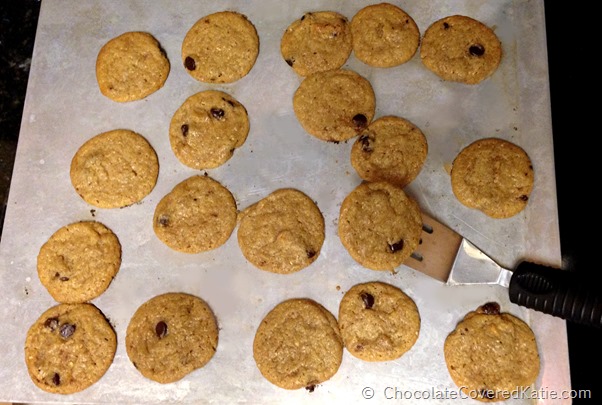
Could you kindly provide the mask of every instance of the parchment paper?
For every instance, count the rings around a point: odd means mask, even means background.
[[[243,403],[364,402],[364,387],[375,390],[371,403],[384,402],[396,392],[430,391],[429,399],[396,399],[408,403],[462,403],[433,397],[439,391],[458,391],[446,369],[442,351],[444,339],[467,312],[488,301],[499,301],[503,310],[519,316],[533,327],[540,348],[542,369],[535,388],[550,391],[570,390],[565,321],[512,305],[502,287],[447,287],[402,265],[395,274],[364,269],[350,258],[337,237],[337,220],[341,201],[360,181],[349,162],[351,142],[336,144],[322,142],[305,133],[293,114],[292,97],[301,80],[280,57],[279,38],[290,23],[308,11],[335,10],[350,18],[369,1],[181,1],[43,0],[0,253],[1,300],[0,400],[23,402],[126,403],[162,402]],[[423,170],[407,190],[427,212],[464,235],[501,264],[511,267],[524,258],[559,266],[560,259],[543,1],[440,1],[394,1],[414,18],[422,33],[437,19],[457,13],[471,16],[491,26],[502,41],[505,56],[492,78],[476,86],[443,82],[422,65],[418,54],[409,62],[396,68],[378,69],[363,64],[352,55],[346,65],[371,81],[377,97],[376,118],[391,114],[405,117],[423,130],[429,142],[429,154]],[[152,229],[152,215],[157,202],[179,182],[197,173],[178,162],[169,146],[168,129],[171,116],[187,97],[204,89],[220,89],[231,94],[247,107],[252,128],[247,140],[228,163],[207,173],[232,191],[241,210],[280,187],[296,187],[316,200],[326,220],[326,240],[317,262],[298,273],[284,276],[260,271],[245,261],[236,242],[236,229],[227,243],[214,251],[191,255],[174,252],[157,240]],[[115,361],[101,380],[81,393],[65,396],[47,394],[32,384],[25,367],[23,345],[28,328],[44,310],[56,304],[38,280],[35,261],[41,245],[60,227],[79,220],[98,220],[114,230],[123,245],[123,266],[107,291],[93,302],[108,316],[119,338]],[[399,360],[381,363],[365,363],[345,353],[339,373],[310,393],[306,390],[288,391],[275,387],[261,376],[252,358],[252,343],[257,326],[271,308],[287,298],[308,297],[319,301],[336,316],[342,295],[354,284],[378,279],[398,286],[415,300],[422,318],[420,336],[414,347]],[[220,326],[218,351],[208,365],[173,384],[162,385],[143,378],[129,360],[124,347],[126,326],[137,307],[155,295],[170,291],[183,291],[203,297],[214,310]],[[68,165],[83,142],[100,132],[127,127],[145,136],[157,151],[161,166],[157,186],[141,203],[122,209],[106,210],[87,205],[71,188]],[[494,135],[523,146],[534,162],[535,186],[526,210],[511,219],[494,220],[463,206],[453,197],[447,169],[458,152],[473,140]],[[180,60],[180,45],[187,31],[200,17],[222,10],[235,10],[246,14],[256,27],[260,38],[260,54],[252,71],[240,81],[225,86],[198,83],[186,73]],[[100,95],[95,76],[96,55],[103,44],[120,33],[137,30],[150,32],[161,42],[172,64],[165,87],[143,100],[120,105]],[[510,403],[532,403],[528,400],[514,400]],[[567,400],[541,403],[571,403]]]

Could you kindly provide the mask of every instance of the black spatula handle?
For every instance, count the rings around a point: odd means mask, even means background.
[[[602,328],[602,287],[595,283],[587,282],[581,278],[573,271],[557,269],[528,262],[522,262],[513,273],[509,286],[510,301],[516,304],[559,317],[572,322]]]

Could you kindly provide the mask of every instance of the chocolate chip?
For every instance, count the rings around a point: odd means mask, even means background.
[[[292,67],[295,61],[293,58],[290,58],[285,60],[287,64],[291,67]]]
[[[522,195],[518,198],[523,201],[528,201],[529,197],[526,195]]]
[[[484,55],[485,51],[485,48],[480,44],[476,44],[469,47],[469,51],[470,55],[479,57]]]
[[[362,299],[363,300],[365,309],[371,309],[373,306],[375,301],[374,296],[369,293],[363,292],[359,295]]]
[[[169,224],[169,216],[165,215],[160,215],[158,219],[159,225],[164,226],[168,226]]]
[[[183,136],[186,137],[188,135],[189,127],[187,124],[183,124],[181,127],[181,131]]]
[[[372,140],[368,134],[363,134],[358,139],[361,144],[362,151],[369,153],[373,151],[371,144]]]
[[[484,388],[482,388],[479,392],[480,396],[483,398],[490,399],[494,399],[495,397],[495,392],[492,390]]]
[[[388,244],[389,249],[391,253],[394,253],[403,249],[404,244],[404,240],[402,239],[399,240],[399,241],[392,244]]]
[[[364,129],[367,125],[368,121],[365,115],[361,114],[356,114],[352,119],[356,131],[360,131]]]
[[[61,276],[60,278],[59,276],[59,280],[63,282],[67,281],[71,278],[65,276]]]
[[[494,302],[490,302],[485,304],[480,308],[483,314],[492,315],[499,315],[500,313],[500,306],[498,303]]]
[[[67,323],[60,326],[60,335],[62,338],[67,339],[71,337],[75,331],[77,326],[70,324]]]
[[[220,120],[223,118],[225,113],[223,109],[217,108],[211,108],[210,112],[213,117],[214,118]]]
[[[227,103],[232,107],[235,107],[236,106],[234,102],[230,100],[223,97],[222,96],[222,100]]]
[[[316,385],[314,384],[310,384],[305,387],[305,388],[309,393],[314,392],[314,391],[316,387]]]
[[[196,63],[194,59],[191,57],[189,56],[185,58],[184,64],[185,68],[191,71],[194,71],[196,68]]]
[[[161,321],[157,323],[155,329],[156,334],[160,340],[161,339],[164,338],[167,334],[168,333],[168,329],[167,324],[163,321]]]
[[[52,331],[56,330],[59,325],[59,319],[55,317],[51,317],[53,318],[49,318],[45,321],[44,326],[48,328]]]
[[[61,382],[60,379],[60,375],[58,373],[54,373],[53,378],[52,376],[52,381],[55,386],[59,386]]]
[[[450,28],[450,25],[446,22],[444,22],[443,25],[444,29],[446,29],[446,30]]]
[[[312,250],[308,250],[307,252],[307,256],[309,259],[313,258],[316,254],[316,252]]]

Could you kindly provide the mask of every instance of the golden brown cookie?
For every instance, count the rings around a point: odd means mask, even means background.
[[[346,348],[353,356],[366,361],[387,361],[397,359],[410,350],[418,339],[421,322],[419,312],[414,301],[398,288],[389,284],[378,282],[368,282],[353,286],[344,296],[340,303],[338,320],[341,333]]]
[[[217,322],[211,308],[201,299],[195,296],[183,293],[166,293],[150,299],[138,308],[129,322],[126,333],[126,349],[129,359],[140,373],[147,378],[164,384],[178,381],[190,373],[206,365],[215,354],[218,342],[218,331]]]
[[[236,225],[237,215],[236,201],[230,191],[218,182],[207,176],[195,175],[181,182],[159,201],[155,209],[153,223],[153,228],[156,235],[166,245],[175,250],[187,253],[197,253],[214,249],[224,244],[229,238]]]
[[[121,262],[121,246],[115,234],[103,224],[90,221],[83,221],[64,226],[54,233],[40,249],[37,259],[37,271],[41,282],[56,301],[63,303],[81,303],[89,301],[101,295],[108,287],[120,268]]]
[[[353,259],[363,266],[373,270],[387,270],[392,271],[411,255],[418,245],[422,231],[422,220],[420,208],[416,202],[405,194],[403,189],[386,182],[364,182],[355,188],[344,200],[341,206],[338,224],[338,233],[342,243]]]
[[[140,201],[152,191],[157,181],[159,169],[158,159],[154,149],[144,137],[130,130],[118,129],[99,134],[86,142],[81,146],[72,159],[70,170],[71,181],[77,193],[88,203],[100,208],[118,208],[128,206]]]
[[[308,266],[316,260],[322,247],[325,236],[325,226],[323,217],[315,202],[299,190],[291,189],[279,189],[242,212],[238,230],[238,242],[242,252],[247,260],[260,269],[276,273],[286,274],[298,271]]]
[[[356,57],[363,62],[369,65],[383,68],[397,66],[408,61],[415,55],[420,43],[420,30],[410,15],[400,8],[390,3],[381,3],[367,6],[358,11],[352,19],[351,26],[353,41],[353,50]]]
[[[524,150],[511,142],[496,138],[486,138],[474,142],[463,149],[453,161],[451,172],[451,183],[453,192],[457,199],[467,207],[479,210],[493,218],[507,218],[516,215],[526,207],[534,182],[534,175],[531,160]]]
[[[215,83],[230,83],[238,80],[247,75],[254,65],[259,52],[259,38],[254,26],[245,15],[232,11],[222,11],[203,17],[192,26],[185,36],[182,46],[182,62],[187,72],[194,78],[202,82]]]
[[[92,304],[81,303],[79,304],[60,304],[45,311],[28,330],[25,345],[25,360],[29,374],[34,384],[44,391],[60,394],[69,394],[82,391],[100,380],[112,364],[116,350],[117,340],[113,329],[101,311]]]
[[[484,24],[470,17],[459,15],[453,15],[439,20],[430,25],[423,37],[420,49],[421,60],[427,68],[444,80],[460,82],[470,84],[477,84],[489,77],[498,69],[502,56],[502,44],[494,32]]]
[[[257,329],[253,345],[253,353],[256,364],[262,375],[270,382],[279,387],[292,390],[304,387],[310,391],[314,390],[317,385],[326,381],[336,374],[342,361],[343,351],[343,345],[336,319],[331,313],[315,301],[308,299],[290,299],[279,304],[266,315]]]
[[[368,181],[386,181],[404,187],[414,180],[420,172],[426,159],[428,151],[428,146],[426,138],[420,129],[407,120],[393,116],[386,116],[373,121],[368,127],[357,139],[351,150],[351,163],[361,178]]]
[[[96,66],[96,77],[101,93],[112,100],[119,102],[126,102],[143,99],[163,87],[170,70],[170,63],[159,43],[151,34],[143,32],[127,32],[108,41],[101,49],[97,57]]]
[[[284,33],[281,40],[281,53],[284,60],[298,75],[307,76],[313,73],[330,70],[338,69],[344,65],[352,51],[352,42],[351,31],[346,17],[337,12],[329,11],[306,12],[300,19],[293,22]]]
[[[169,135],[172,149],[179,160],[187,166],[196,169],[208,169],[215,168],[223,164],[231,158],[235,149],[243,145],[247,137],[250,127],[247,112],[244,106],[231,96],[223,92],[214,90],[207,90],[192,95],[180,106],[173,116],[170,124]]]
[[[455,384],[469,397],[485,402],[502,401],[508,399],[511,394],[533,385],[539,373],[540,361],[535,336],[527,324],[513,315],[500,312],[499,303],[487,303],[475,311],[468,313],[444,341],[444,354],[447,368]]]
[[[366,128],[374,118],[376,102],[374,91],[369,81],[351,70],[335,70],[331,71],[315,73],[305,78],[293,96],[293,104],[295,115],[304,129],[310,134],[322,140],[337,142],[347,140],[355,136]]]

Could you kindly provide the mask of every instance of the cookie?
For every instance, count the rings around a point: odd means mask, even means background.
[[[281,54],[286,63],[300,76],[307,76],[313,73],[341,68],[347,60],[352,50],[352,42],[351,31],[347,18],[339,13],[331,11],[306,12],[301,18],[293,22],[286,30],[281,39]]]
[[[73,157],[70,168],[70,174],[72,185],[83,200],[92,205],[101,208],[120,208],[139,202],[152,191],[158,178],[159,166],[158,160],[155,150],[144,137],[130,130],[119,129],[102,133],[92,138],[83,144]]]
[[[371,66],[384,68],[397,66],[407,62],[415,55],[420,43],[420,31],[412,17],[399,7],[389,3],[381,3],[364,7],[355,14],[350,23],[353,41],[353,52],[358,59]]]
[[[139,372],[145,377],[154,381],[165,384],[177,381],[194,371],[205,366],[215,354],[218,342],[218,331],[217,322],[211,308],[201,299],[195,296],[183,293],[166,293],[155,297],[147,301],[138,308],[132,317],[127,327],[125,340],[127,354],[130,360]]]
[[[294,94],[293,103],[295,115],[305,131],[321,140],[336,142],[344,141],[354,137],[368,126],[374,117],[376,102],[374,91],[369,81],[351,70],[334,70],[332,71],[314,73],[304,79]]]
[[[60,304],[45,311],[28,330],[25,342],[25,360],[28,372],[34,384],[44,391],[59,394],[70,394],[82,391],[100,380],[112,364],[116,350],[117,341],[115,332],[101,311],[92,304],[81,303],[79,304]]]
[[[234,82],[247,75],[254,65],[259,52],[259,38],[254,26],[245,15],[231,11],[224,11],[208,15],[197,21],[190,29],[183,40],[181,53],[183,66],[189,74],[198,81],[209,83],[229,83]]]
[[[491,217],[499,219],[512,217],[522,211],[527,205],[534,182],[534,174],[531,160],[524,150],[511,142],[496,138],[486,138],[474,142],[466,147],[457,155],[452,164],[451,173],[451,182],[453,193],[462,204],[470,208],[479,210]]]
[[[439,20],[430,25],[424,34],[420,49],[420,55],[424,66],[444,80],[472,84],[477,84],[489,77],[497,70],[502,58],[502,44],[494,32],[484,24],[470,17],[459,15],[453,15]]]
[[[331,313],[315,301],[308,299],[290,299],[279,304],[266,315],[257,329],[253,344],[253,353],[256,364],[262,375],[271,383],[282,388],[292,390],[305,387],[308,391],[313,391],[317,385],[326,381],[336,374],[342,361],[343,351],[343,345],[336,319]]]
[[[276,273],[286,274],[298,271],[308,266],[316,260],[322,247],[325,237],[325,225],[323,217],[315,202],[302,192],[294,189],[279,189],[245,210],[241,216],[238,231],[238,242],[242,252],[247,260],[260,269]]]
[[[420,208],[416,202],[405,194],[402,188],[386,182],[364,182],[355,188],[344,200],[341,206],[338,224],[338,232],[341,242],[352,258],[365,267],[374,270],[387,270],[392,271],[406,260],[418,246],[422,231],[422,220]]]
[[[413,300],[398,288],[389,284],[378,282],[369,282],[355,285],[345,293],[340,303],[338,321],[345,348],[355,357],[367,361],[388,361],[397,359],[410,350],[418,339],[421,321],[417,307]]]
[[[454,331],[449,334],[444,343],[444,354],[447,368],[454,382],[464,393],[472,398],[485,402],[508,400],[510,395],[530,386],[535,382],[540,370],[540,360],[535,336],[527,324],[511,314],[501,313],[498,303],[487,303],[475,311],[469,313],[457,325]]]
[[[248,135],[250,126],[246,109],[240,102],[224,92],[213,90],[207,90],[192,95],[180,106],[171,119],[169,134],[171,147],[178,159],[187,166],[196,169],[211,169],[222,165],[232,157],[235,149],[243,145]]]
[[[121,263],[121,245],[116,235],[103,224],[91,221],[83,221],[64,226],[54,233],[40,249],[37,259],[37,268],[39,279],[55,301],[63,303],[81,303],[89,301],[99,296],[107,289],[119,270]]]
[[[224,244],[229,238],[236,225],[237,217],[236,201],[230,191],[218,182],[207,176],[196,175],[182,181],[160,200],[155,209],[153,223],[153,228],[156,235],[161,241],[174,250],[187,253],[198,253],[214,249]]]
[[[99,88],[103,95],[116,102],[128,102],[142,99],[162,88],[170,72],[170,64],[165,52],[161,47],[159,43],[151,34],[143,32],[127,32],[108,41],[100,50],[96,61],[96,76]]]
[[[413,181],[420,172],[426,159],[428,151],[428,146],[426,138],[420,129],[407,120],[393,116],[386,116],[373,121],[356,140],[351,151],[351,163],[360,177],[367,181],[386,181],[404,187]]]

